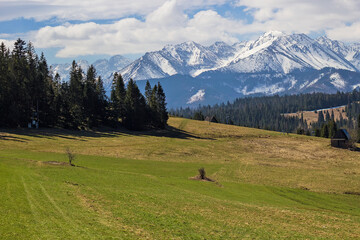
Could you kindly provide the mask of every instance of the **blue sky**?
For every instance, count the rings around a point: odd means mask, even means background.
[[[90,1],[72,0],[16,0],[8,1],[0,0],[0,41],[4,41],[10,48],[15,39],[20,38],[33,42],[38,52],[43,51],[50,63],[58,63],[69,62],[73,59],[86,59],[91,62],[99,58],[106,58],[116,54],[120,54],[133,58],[137,58],[146,52],[161,49],[164,45],[180,43],[186,41],[194,41],[205,45],[209,45],[216,41],[224,41],[228,43],[232,43],[243,40],[252,40],[268,30],[276,30],[288,33],[305,33],[315,37],[321,35],[326,35],[330,38],[347,42],[360,42],[360,1],[356,0],[221,0],[131,0],[94,0]]]

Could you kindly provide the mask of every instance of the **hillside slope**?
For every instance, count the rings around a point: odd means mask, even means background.
[[[85,132],[61,130],[0,130],[0,239],[56,238],[69,239],[103,239],[110,238],[133,239],[231,239],[247,238],[266,239],[292,238],[311,239],[347,239],[360,237],[360,209],[358,195],[346,194],[360,192],[360,162],[359,153],[329,147],[329,140],[261,130],[175,118],[170,118],[168,130],[141,132]],[[200,167],[204,167],[208,177],[214,179],[217,183],[189,180]],[[71,167],[62,162],[67,162],[65,150],[68,146],[76,155],[75,164],[80,167]]]

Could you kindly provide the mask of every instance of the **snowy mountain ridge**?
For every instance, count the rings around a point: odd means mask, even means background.
[[[286,74],[296,70],[313,69],[319,70],[328,67],[353,71],[360,71],[360,45],[353,45],[349,46],[343,43],[337,41],[333,41],[325,37],[315,40],[304,34],[293,34],[289,35],[279,32],[274,31],[268,32],[261,36],[256,40],[229,45],[223,42],[219,42],[207,47],[201,45],[193,42],[187,42],[175,45],[171,45],[165,46],[161,51],[149,52],[125,68],[120,71],[125,79],[144,80],[156,78],[163,78],[178,74],[195,77],[207,71],[228,71],[238,73],[273,72],[282,73]]]
[[[101,76],[104,81],[104,85],[105,89],[109,90],[111,86],[112,78],[113,74],[131,63],[131,60],[120,55],[114,55],[109,60],[105,59],[101,59],[97,60],[92,64],[95,68],[99,76]],[[55,64],[51,65],[51,70],[54,76],[57,72],[62,80],[63,81],[69,81],[69,74],[71,69],[72,63],[66,63],[64,64]],[[81,60],[76,63],[82,68],[85,74],[90,65],[89,61]]]
[[[115,56],[108,60],[98,60],[93,64],[104,80],[105,88],[109,92],[111,84],[113,73],[120,72],[126,82],[132,77],[136,81],[142,91],[145,86],[145,80],[150,80],[151,85],[159,82],[163,85],[168,101],[168,107],[198,106],[198,104],[213,104],[228,101],[241,97],[280,94],[293,94],[315,92],[335,93],[339,91],[350,91],[360,87],[360,43],[347,44],[324,37],[313,39],[304,34],[285,34],[280,32],[272,31],[264,34],[255,40],[239,42],[232,45],[222,42],[216,42],[208,47],[194,42],[186,42],[174,45],[167,45],[158,51],[149,52],[133,62],[120,56]],[[52,65],[53,72],[58,72],[63,79],[67,80],[71,64]],[[78,63],[85,71],[89,65],[85,60]]]

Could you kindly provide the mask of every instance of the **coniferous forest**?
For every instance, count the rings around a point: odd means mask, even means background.
[[[360,92],[355,89],[352,93],[337,92],[336,94],[314,93],[295,95],[255,97],[240,98],[231,103],[229,102],[212,106],[200,106],[197,108],[182,108],[169,111],[172,115],[199,120],[203,120],[208,116],[215,116],[218,122],[248,127],[258,128],[276,131],[289,132],[294,132],[311,135],[329,137],[333,135],[336,128],[346,128],[352,130],[356,128],[360,111]],[[332,117],[331,110],[327,111],[326,116],[320,111],[318,121],[310,126],[303,118],[284,116],[284,113],[293,113],[301,111],[309,111],[346,105],[345,109],[348,119],[342,119],[335,121],[334,117]]]
[[[129,129],[136,130],[151,128],[163,128],[167,125],[168,116],[166,108],[165,94],[160,83],[152,87],[147,82],[145,98],[141,93],[136,83],[131,79],[126,86],[121,75],[114,73],[110,99],[106,95],[101,77],[97,76],[95,67],[90,66],[86,73],[73,61],[71,69],[69,82],[61,82],[59,74],[53,76],[42,53],[40,57],[35,53],[33,45],[18,38],[14,45],[14,49],[10,51],[2,42],[0,48],[0,127],[27,127],[35,124],[41,127],[56,127],[74,129],[89,129],[102,126],[116,127],[123,126]]]

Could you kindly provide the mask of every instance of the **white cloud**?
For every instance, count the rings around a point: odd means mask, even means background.
[[[254,17],[254,22],[248,26],[255,30],[265,31],[271,29],[275,29],[287,32],[299,32],[304,33],[317,32],[335,28],[340,28],[346,23],[350,22],[351,23],[359,20],[360,12],[360,0],[276,0],[238,0],[236,5],[246,7],[248,13]]]
[[[238,40],[233,35],[242,32],[242,22],[228,19],[222,17],[214,11],[210,10],[197,12],[192,18],[184,14],[182,8],[176,1],[172,0],[165,3],[157,9],[146,16],[144,21],[134,18],[126,18],[110,24],[97,24],[92,22],[72,25],[68,24],[61,26],[52,27],[48,26],[36,31],[30,39],[34,39],[35,46],[42,48],[58,47],[62,48],[57,54],[58,57],[73,57],[81,55],[102,54],[117,54],[142,53],[148,51],[157,50],[167,44],[188,41],[194,41],[205,44],[220,40],[228,42],[234,42]]]
[[[340,27],[328,30],[326,33],[329,37],[333,39],[351,42],[360,41],[360,22],[356,22],[348,26],[344,25]]]
[[[74,57],[82,55],[101,54],[136,54],[160,49],[167,44],[173,44],[188,41],[193,41],[208,45],[218,40],[230,43],[238,41],[239,35],[246,34],[247,38],[252,35],[271,30],[277,30],[289,33],[325,33],[333,39],[348,41],[360,41],[360,0],[222,0],[126,0],[95,0],[89,1],[71,0],[32,0],[28,1],[20,0],[6,1],[0,0],[0,20],[17,17],[34,18],[38,20],[48,19],[54,17],[58,19],[71,20],[120,19],[111,23],[103,24],[92,22],[87,22],[79,24],[64,24],[60,26],[42,28],[29,34],[26,38],[32,40],[37,48],[60,48],[57,57]],[[234,7],[233,11],[241,10],[240,6],[246,9],[244,13],[253,17],[254,21],[245,20],[221,16],[214,10],[195,10],[199,9],[207,9],[211,6],[226,3],[232,3]],[[191,16],[184,13],[190,9],[194,9]],[[125,17],[133,15],[142,17]]]
[[[167,0],[102,0],[90,0],[92,1],[77,0],[0,0],[0,21],[9,20],[23,17],[26,18],[32,18],[39,21],[54,18],[68,20],[84,20],[84,21],[96,19],[117,19],[131,15],[137,15],[144,16],[148,14],[163,5]],[[226,3],[226,0],[194,0],[190,1],[186,0],[178,0],[179,5],[188,9]]]
[[[5,46],[11,50],[12,50],[14,46],[15,40],[11,41],[13,40],[10,40],[0,39],[0,43],[4,43]]]

